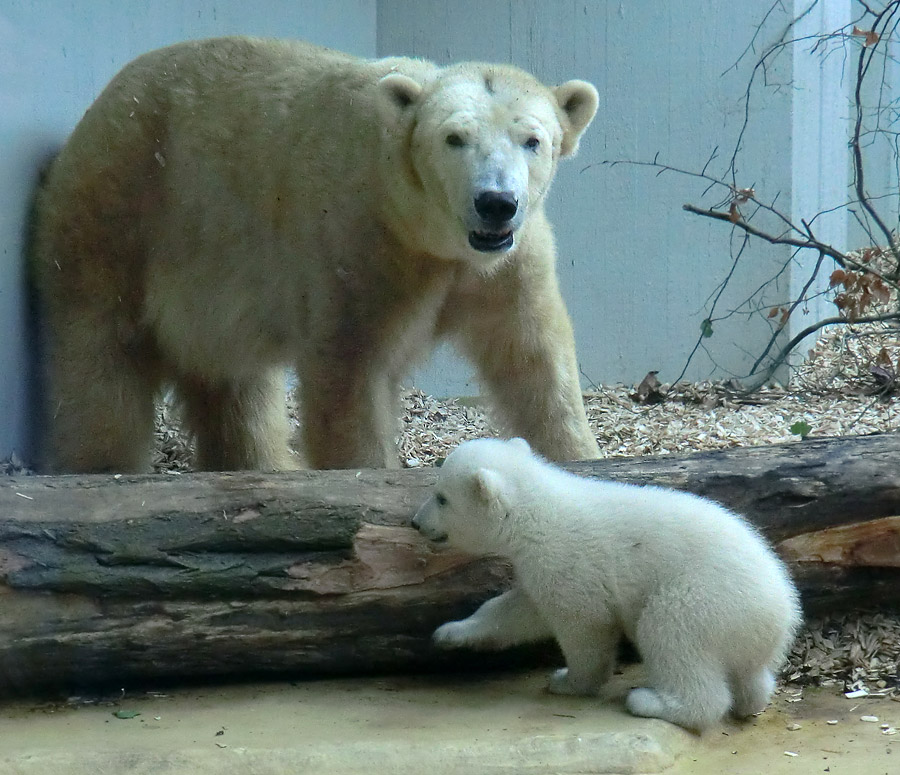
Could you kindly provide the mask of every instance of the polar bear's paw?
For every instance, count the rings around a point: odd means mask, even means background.
[[[548,685],[548,691],[553,694],[577,696],[590,696],[597,693],[596,687],[590,685],[586,682],[574,680],[570,674],[568,668],[562,668],[552,672]]]
[[[650,718],[668,718],[669,714],[667,706],[662,697],[654,690],[650,688],[638,688],[630,691],[626,699],[626,708],[632,715]]]
[[[485,646],[484,639],[480,633],[477,624],[468,619],[463,620],[447,622],[436,629],[432,637],[433,642],[437,647],[446,649],[466,647],[477,648]]]
[[[574,694],[568,678],[568,668],[562,668],[553,672],[550,677],[548,685],[548,691],[553,694],[568,695]]]

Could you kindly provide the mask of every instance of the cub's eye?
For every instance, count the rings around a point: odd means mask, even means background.
[[[446,136],[445,141],[448,146],[455,147],[463,147],[465,144],[463,137],[457,133],[453,132]]]
[[[447,503],[447,498],[443,494],[439,493],[434,496],[436,501],[439,506],[445,506]]]
[[[524,144],[524,147],[530,150],[536,150],[540,147],[540,142],[539,138],[533,136],[528,138]]]

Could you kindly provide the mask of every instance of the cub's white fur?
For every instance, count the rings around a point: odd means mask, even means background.
[[[443,647],[499,648],[555,636],[568,665],[551,676],[550,691],[565,694],[595,694],[612,674],[619,638],[624,634],[636,645],[649,673],[649,686],[630,691],[626,708],[635,715],[661,718],[694,729],[704,729],[730,712],[741,718],[764,709],[774,688],[773,670],[782,662],[800,620],[798,596],[785,568],[760,535],[739,516],[704,498],[677,491],[587,479],[566,472],[535,455],[524,440],[481,440],[464,443],[445,460],[434,495],[420,508],[412,523],[426,536],[472,553],[500,555],[512,561],[517,583],[510,591],[485,603],[470,618],[442,625],[433,637]]]

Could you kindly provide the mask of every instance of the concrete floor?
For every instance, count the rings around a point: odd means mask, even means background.
[[[0,775],[163,775],[167,773],[193,775],[274,775],[310,773],[316,775],[427,775],[497,773],[652,773],[738,775],[823,772],[874,775],[900,772],[900,736],[884,736],[880,723],[900,724],[900,703],[885,699],[848,700],[835,691],[806,691],[801,702],[790,703],[782,694],[767,712],[748,724],[725,723],[699,737],[661,721],[635,719],[623,712],[621,696],[640,679],[640,667],[631,667],[615,680],[606,699],[557,698],[543,691],[546,677],[542,671],[515,675],[408,677],[183,689],[156,696],[126,697],[114,704],[61,706],[11,702],[0,706]],[[860,715],[877,715],[880,722],[860,722]],[[115,711],[138,712],[131,718],[116,718]]]

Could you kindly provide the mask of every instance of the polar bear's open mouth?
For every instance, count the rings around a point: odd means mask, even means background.
[[[481,252],[495,252],[509,249],[513,245],[514,237],[512,230],[502,232],[487,232],[471,231],[468,236],[471,247]]]

